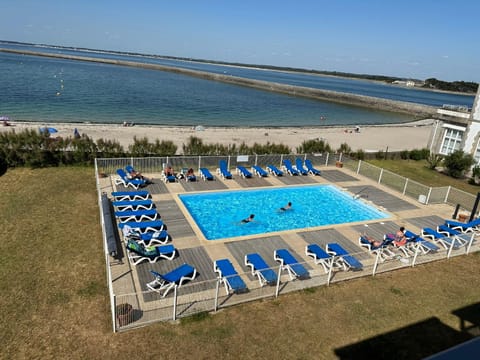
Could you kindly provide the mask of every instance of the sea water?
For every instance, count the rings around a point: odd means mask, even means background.
[[[105,64],[4,53],[0,53],[0,73],[2,77],[0,96],[0,115],[8,115],[14,120],[49,122],[123,123],[124,121],[142,124],[171,125],[238,126],[334,126],[372,124],[399,123],[415,120],[411,116],[295,97],[166,72]],[[85,56],[111,57],[138,61],[163,63],[170,66],[189,67],[197,70],[229,73],[233,75],[339,91],[348,91],[366,95],[387,95],[396,100],[404,100],[403,89],[356,80],[232,67],[190,62],[110,54],[98,54],[69,50],[68,53]],[[424,97],[435,97],[437,102],[448,103],[473,103],[473,97],[458,96],[449,98],[438,97],[448,95],[422,91],[415,96],[420,104]],[[33,48],[37,51],[60,51],[52,48]]]

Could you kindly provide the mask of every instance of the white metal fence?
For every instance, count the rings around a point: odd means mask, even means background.
[[[99,180],[99,174],[112,174],[118,169],[130,164],[146,173],[160,172],[166,162],[177,168],[192,167],[217,168],[220,159],[226,160],[231,168],[238,164],[264,166],[271,164],[281,167],[284,158],[293,161],[298,157],[311,160],[315,167],[338,165],[426,204],[441,203],[457,204],[467,210],[471,210],[476,198],[472,195],[451,187],[429,187],[363,161],[357,161],[341,154],[324,154],[313,155],[259,155],[249,156],[247,160],[233,156],[206,156],[96,159],[95,164],[99,206],[101,215],[100,220],[102,226],[107,278],[111,307],[113,331],[129,329],[155,322],[176,319],[207,311],[216,311],[222,308],[244,302],[265,298],[272,298],[287,292],[327,285],[331,283],[419,264],[452,256],[467,254],[471,251],[478,251],[478,245],[472,245],[474,237],[459,250],[445,249],[432,253],[424,254],[416,247],[410,257],[397,256],[390,259],[384,259],[379,255],[365,263],[362,271],[332,271],[325,273],[321,265],[316,265],[313,261],[302,264],[309,269],[310,278],[305,280],[290,280],[280,266],[273,269],[281,280],[274,286],[261,286],[255,281],[249,287],[249,291],[243,294],[226,294],[219,279],[201,282],[193,281],[173,290],[165,298],[146,292],[141,292],[126,294],[115,294],[112,283],[111,260],[108,251],[101,201],[102,191]],[[365,257],[365,250],[352,256]],[[246,273],[241,275],[246,278],[252,276]]]
[[[250,301],[269,298],[274,298],[285,293],[328,285],[332,283],[370,275],[374,276],[378,273],[409,267],[441,259],[467,254],[471,251],[474,238],[472,233],[469,242],[454,251],[454,241],[449,249],[441,248],[439,251],[425,254],[418,243],[409,248],[411,254],[407,257],[398,250],[395,256],[387,258],[379,251],[375,257],[363,262],[363,269],[359,271],[345,271],[340,267],[331,265],[341,263],[340,257],[332,257],[329,261],[329,271],[325,272],[321,264],[316,265],[313,261],[299,263],[309,270],[310,277],[304,280],[292,279],[288,276],[288,272],[280,266],[270,269],[276,272],[279,280],[275,285],[262,287],[258,281],[249,282],[248,291],[244,293],[228,293],[219,279],[201,282],[193,281],[175,288],[164,297],[151,291],[126,294],[118,294],[113,297],[112,307],[115,311],[115,330],[124,330],[146,325],[152,322],[174,320],[203,312],[215,312],[223,308]],[[358,258],[365,257],[365,251],[359,253],[351,253],[350,255]],[[241,278],[252,278],[250,273],[240,273]]]

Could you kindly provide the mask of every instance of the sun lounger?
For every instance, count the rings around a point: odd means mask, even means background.
[[[232,179],[232,175],[228,169],[227,162],[224,160],[220,160],[219,163],[219,167],[217,171],[219,175],[225,179]]]
[[[348,253],[342,246],[337,243],[330,243],[326,245],[326,250],[328,254],[334,255],[339,257],[339,261],[341,261],[345,271],[350,269],[354,271],[358,270],[362,270],[363,264],[357,259],[353,256]]]
[[[408,230],[405,230],[405,236],[407,237],[408,241],[407,243],[420,246],[420,250],[425,254],[429,252],[435,252],[440,250],[440,248],[436,245],[426,240],[419,235],[412,232]]]
[[[274,259],[279,262],[280,262],[282,270],[287,270],[290,278],[292,281],[296,278],[301,279],[305,279],[310,277],[309,273],[307,269],[301,264],[297,260],[287,249],[279,249],[274,251]]]
[[[117,173],[118,177],[114,180],[116,186],[121,184],[125,186],[126,187],[130,186],[135,189],[137,189],[142,186],[146,186],[146,181],[141,179],[129,179],[128,176],[123,169],[117,169]]]
[[[139,210],[131,211],[133,210],[125,211],[115,211],[115,215],[120,222],[128,222],[132,221],[136,222],[143,221],[152,221],[156,220],[160,218],[160,215],[155,208],[150,210]]]
[[[252,174],[248,169],[243,166],[238,165],[237,168],[237,173],[244,178],[252,178]]]
[[[155,205],[151,199],[147,200],[125,201],[116,201],[112,202],[112,205],[117,208],[117,211],[128,211],[145,210],[149,210],[154,209]]]
[[[452,220],[445,220],[445,225],[455,230],[459,231],[463,233],[476,232],[478,232],[480,225],[480,219],[476,219],[466,223],[459,222]]]
[[[379,246],[375,246],[370,242],[366,236],[363,235],[359,237],[359,245],[362,247],[366,247],[370,254],[375,254],[375,255],[379,254],[382,259],[382,260],[390,258],[392,258],[395,254],[387,247],[392,241],[391,239],[387,239],[384,235],[384,239]]]
[[[199,170],[201,178],[205,181],[210,181],[215,179],[214,177],[207,168],[200,168]]]
[[[313,175],[321,175],[321,171],[315,168],[309,159],[306,159],[305,161],[305,165],[309,173]]]
[[[122,230],[123,235],[125,241],[132,239],[146,246],[150,246],[163,245],[169,241],[170,237],[167,231],[165,230],[151,232],[147,232],[142,234],[134,230],[129,226],[125,226]]]
[[[252,170],[253,174],[258,176],[261,177],[268,177],[268,172],[261,167],[257,165],[253,165],[255,166],[252,166]]]
[[[160,293],[162,297],[165,297],[171,289],[172,289],[176,286],[181,287],[185,281],[193,280],[197,273],[196,269],[192,266],[186,263],[173,270],[166,274],[161,274],[153,270],[149,270],[155,278],[155,279],[147,284],[147,288],[153,291]]]
[[[146,247],[142,244],[130,239],[127,243],[126,247],[128,254],[129,261],[134,265],[138,264],[147,259],[150,263],[154,263],[161,258],[171,260],[175,257],[176,253],[176,248],[172,245],[166,245],[154,247]]]
[[[302,175],[308,175],[308,170],[304,168],[302,159],[298,158],[296,158],[295,163],[295,167],[298,172]]]
[[[285,171],[291,176],[300,175],[300,172],[296,169],[293,166],[289,159],[284,159],[283,162]]]
[[[242,293],[248,291],[246,284],[238,274],[231,262],[227,259],[222,259],[214,261],[214,272],[216,272],[219,278],[224,284],[227,295],[231,293]]]
[[[141,190],[139,191],[123,191],[113,192],[111,193],[115,201],[129,201],[142,200],[146,200],[151,198],[150,192],[145,190]]]
[[[440,243],[445,249],[449,249],[453,244],[453,249],[458,249],[461,245],[453,239],[444,234],[440,233],[433,229],[429,228],[423,228],[422,231],[422,236],[426,238],[428,237],[435,242]]]
[[[267,165],[266,167],[268,172],[273,175],[276,176],[283,176],[283,171],[279,170],[276,166],[272,165]]]
[[[163,172],[161,176],[161,179],[166,183],[170,183],[177,182],[178,179],[177,178],[175,175],[168,175]]]
[[[157,231],[166,230],[166,227],[162,220],[158,220],[154,221],[132,222],[119,223],[118,226],[122,230],[124,226],[128,226],[133,229],[133,230],[142,234],[149,232],[153,232]]]
[[[277,274],[272,270],[261,256],[257,253],[253,253],[245,255],[245,265],[251,268],[252,275],[257,276],[261,286],[267,285],[272,285],[276,283],[277,279]]]
[[[333,257],[322,249],[318,244],[312,243],[314,244],[310,244],[305,247],[305,254],[310,257],[314,259],[315,264],[321,264],[326,274],[327,273],[328,273],[331,266],[334,266]]]
[[[440,225],[437,227],[437,231],[452,238],[457,242],[458,242],[460,246],[467,244],[470,240],[472,235],[466,234],[454,229],[448,227],[448,226],[444,225]]]

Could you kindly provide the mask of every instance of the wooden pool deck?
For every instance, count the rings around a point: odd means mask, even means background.
[[[144,262],[136,266],[130,264],[123,249],[118,260],[112,262],[111,269],[114,294],[138,294],[140,301],[147,303],[159,298],[156,293],[146,292],[146,283],[153,280],[150,270],[166,273],[184,263],[192,264],[199,274],[193,282],[203,284],[196,289],[200,291],[211,291],[215,284],[216,275],[213,270],[213,262],[218,259],[229,258],[248,286],[258,287],[258,280],[253,277],[244,263],[244,255],[255,251],[260,254],[270,267],[279,267],[272,256],[275,249],[286,248],[310,270],[320,272],[320,266],[315,264],[305,254],[305,245],[314,242],[323,247],[330,242],[337,242],[366,265],[373,265],[375,258],[358,245],[358,237],[367,229],[370,236],[379,239],[386,233],[395,232],[401,225],[418,234],[422,227],[435,227],[445,219],[451,218],[454,208],[448,204],[425,205],[417,201],[344,168],[327,167],[322,169],[322,176],[288,176],[244,179],[234,173],[233,179],[224,180],[217,176],[215,181],[180,182],[165,184],[160,179],[160,174],[145,174],[155,182],[145,188],[150,192],[172,239],[172,243],[178,250],[178,256],[172,260],[160,260],[152,264]],[[334,225],[214,241],[204,240],[199,230],[181,204],[177,194],[232,189],[288,186],[321,183],[333,184],[341,189],[359,197],[359,201],[364,201],[391,214],[390,218],[382,220]],[[129,190],[121,186],[114,186],[114,177],[100,179],[100,190],[110,195],[112,191]],[[349,271],[334,276],[344,278],[370,275],[372,273],[355,274]],[[428,261],[433,261],[446,256],[429,256]]]

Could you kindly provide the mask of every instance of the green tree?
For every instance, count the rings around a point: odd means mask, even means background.
[[[448,175],[449,175],[455,178],[462,178],[467,170],[474,164],[474,159],[470,154],[466,154],[461,150],[457,150],[452,153],[448,155],[444,158],[444,167],[446,168]]]

